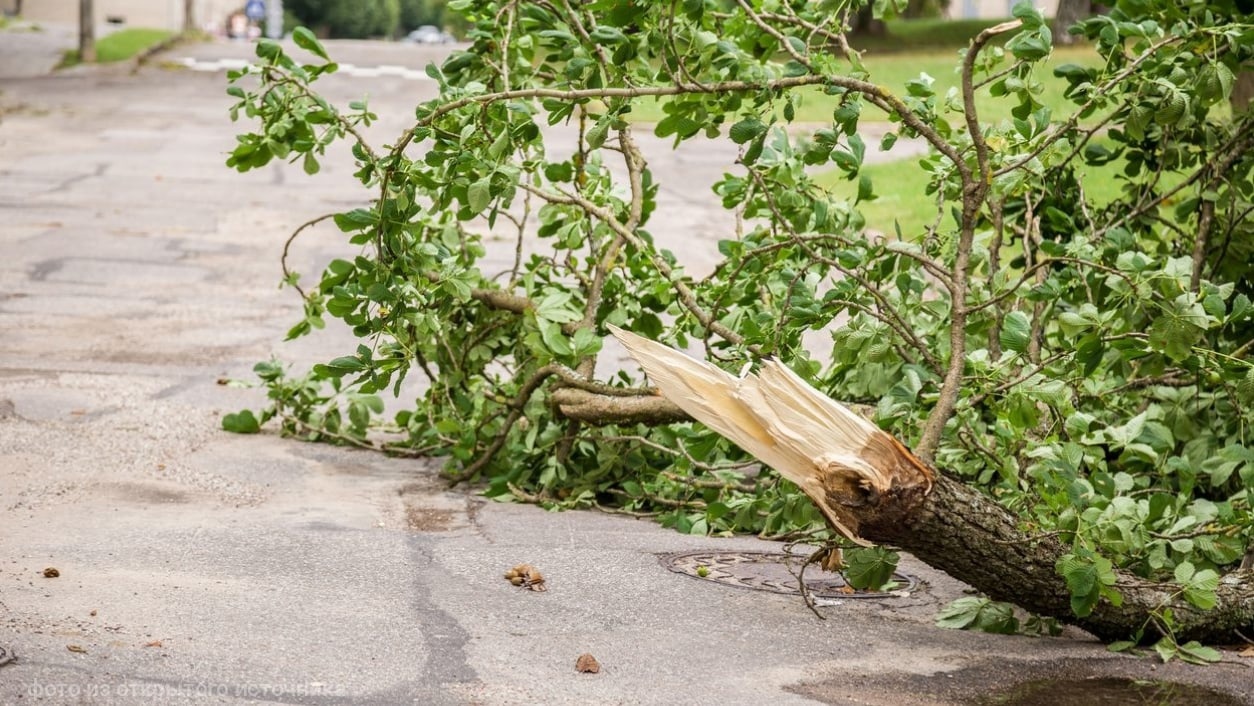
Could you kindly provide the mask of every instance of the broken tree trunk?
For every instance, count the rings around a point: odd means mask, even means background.
[[[1032,537],[1019,530],[1016,516],[975,489],[942,474],[937,477],[930,493],[913,508],[902,508],[893,513],[880,513],[885,521],[864,522],[861,527],[864,538],[898,546],[932,566],[976,588],[996,600],[1010,601],[1029,611],[1075,624],[1106,641],[1126,639],[1147,623],[1151,613],[1169,607],[1174,615],[1177,639],[1217,643],[1235,642],[1236,631],[1254,628],[1254,571],[1237,571],[1222,577],[1217,592],[1216,608],[1204,612],[1187,603],[1174,585],[1149,581],[1120,571],[1115,588],[1124,596],[1121,607],[1102,599],[1088,616],[1079,619],[1072,614],[1068,588],[1054,566],[1067,549],[1054,536]]]
[[[610,327],[673,405],[741,446],[793,482],[813,500],[834,530],[854,541],[892,544],[998,600],[1010,601],[1030,611],[1078,625],[1106,641],[1125,639],[1144,628],[1150,638],[1156,625],[1150,618],[1170,608],[1177,641],[1232,642],[1240,630],[1254,630],[1254,571],[1239,570],[1221,578],[1215,607],[1205,612],[1189,604],[1175,585],[1149,581],[1121,571],[1114,587],[1123,597],[1119,607],[1102,598],[1089,615],[1077,618],[1072,611],[1068,586],[1054,566],[1067,550],[1054,534],[1036,537],[1023,533],[1014,514],[973,488],[937,472],[911,454],[899,441],[850,410],[819,393],[778,362],[766,360],[759,373],[733,377],[720,369],[645,338]],[[630,398],[607,398],[581,391],[557,398],[558,411],[590,423],[609,423],[613,407]],[[654,402],[649,405],[674,421],[675,409]],[[639,413],[640,403],[630,403],[630,410]]]

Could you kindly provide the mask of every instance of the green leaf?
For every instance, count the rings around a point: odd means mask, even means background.
[[[355,357],[351,356],[342,356],[334,359],[327,364],[329,367],[334,368],[348,372],[355,372],[364,370],[368,367],[366,363]]]
[[[1202,610],[1208,610],[1214,607],[1217,602],[1216,590],[1219,584],[1219,575],[1214,570],[1204,569],[1195,573],[1184,590],[1184,596],[1189,603]]]
[[[1197,299],[1196,294],[1190,292],[1181,295],[1165,306],[1162,312],[1154,321],[1150,328],[1149,342],[1154,349],[1162,352],[1177,362],[1183,362],[1191,356],[1193,345],[1199,342],[1209,325],[1210,317]]]
[[[872,200],[876,197],[873,191],[872,182],[869,174],[863,172],[859,177],[857,197],[857,202],[863,202]]]
[[[766,130],[766,126],[762,121],[755,117],[751,117],[740,121],[732,125],[729,131],[729,135],[733,142],[737,144],[743,144],[763,134]]]
[[[870,547],[846,551],[845,557],[847,564],[844,574],[850,586],[857,589],[878,590],[890,581],[899,561],[899,554],[879,547]]]
[[[535,311],[537,318],[558,323],[571,323],[581,319],[583,315],[572,306],[572,294],[567,291],[551,291],[535,303]]]
[[[935,622],[938,627],[953,629],[965,629],[976,621],[980,610],[988,600],[987,598],[973,597],[964,597],[954,601],[940,611]]]
[[[1023,353],[1028,349],[1031,327],[1031,321],[1025,312],[1015,310],[1009,313],[1004,319],[999,339],[1003,348],[1018,353]]]
[[[573,354],[580,357],[594,354],[600,351],[602,344],[602,339],[592,329],[582,328],[577,330],[571,338]]]
[[[467,206],[471,212],[477,214],[483,211],[491,200],[491,179],[489,175],[471,184],[467,190]]]
[[[953,629],[975,629],[985,632],[997,634],[1015,634],[1019,627],[1018,620],[1014,617],[1013,606],[1008,603],[993,601],[984,597],[964,597],[954,601],[941,611],[936,620],[937,627]]]
[[[1217,649],[1205,646],[1197,641],[1190,641],[1182,645],[1177,646],[1177,654],[1182,660],[1196,664],[1202,664],[1213,663],[1221,661],[1222,655]]]
[[[1115,641],[1110,643],[1107,647],[1108,650],[1112,652],[1127,652],[1131,651],[1135,648],[1137,643],[1133,641],[1128,641]]]
[[[591,39],[598,44],[614,44],[625,41],[626,37],[621,29],[608,25],[600,25],[590,33]]]
[[[251,410],[246,409],[236,413],[229,413],[223,416],[222,421],[222,427],[225,431],[242,434],[254,434],[260,432],[260,423]]]
[[[311,31],[305,27],[299,26],[293,30],[291,37],[294,43],[299,47],[316,55],[325,60],[330,59],[322,45]]]
[[[594,150],[600,148],[604,143],[611,121],[607,118],[602,118],[595,123],[585,134],[585,140],[589,148]]]
[[[561,327],[558,323],[547,320],[539,320],[539,324],[541,337],[546,347],[555,354],[561,356],[568,356],[572,354],[573,350],[569,340],[562,331]]]

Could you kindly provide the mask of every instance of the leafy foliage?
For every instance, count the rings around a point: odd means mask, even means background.
[[[1179,582],[1189,602],[1204,608],[1219,572],[1237,562],[1250,545],[1254,455],[1254,367],[1248,362],[1254,330],[1254,180],[1254,117],[1226,111],[1234,77],[1250,63],[1254,30],[1205,2],[1125,1],[1079,27],[1104,58],[1102,66],[1059,66],[1075,110],[1059,116],[1035,100],[1043,79],[1033,70],[1051,53],[1051,29],[1027,3],[1014,8],[1020,24],[986,30],[962,59],[963,89],[937,95],[927,74],[900,86],[878,86],[837,30],[849,2],[717,2],[552,4],[461,0],[448,4],[472,22],[471,47],[428,69],[441,96],[416,108],[414,124],[383,151],[371,146],[356,129],[374,119],[363,102],[342,113],[309,87],[336,67],[309,33],[297,40],[317,60],[302,65],[272,42],[258,44],[259,67],[232,75],[233,114],[256,121],[227,162],[242,171],[279,159],[300,159],[311,173],[331,141],[349,138],[362,184],[377,193],[372,205],[328,216],[361,253],[331,262],[304,297],[306,314],[289,335],[304,336],[335,316],[364,341],[356,350],[294,378],[273,362],[258,367],[273,404],[260,415],[305,438],[445,456],[450,479],[485,481],[488,495],[659,516],[661,523],[689,533],[822,534],[821,518],[802,494],[767,470],[744,475],[750,460],[698,424],[651,425],[623,414],[617,424],[591,425],[561,403],[559,393],[576,391],[610,406],[649,395],[626,371],[594,380],[607,322],[702,352],[733,370],[757,355],[776,355],[837,399],[866,405],[881,426],[1019,514],[1029,531],[1060,534],[1074,549],[1058,563],[1077,616],[1119,596],[1113,569]],[[665,100],[654,134],[672,141],[731,140],[740,156],[713,188],[740,226],[718,245],[723,261],[707,276],[695,277],[649,232],[659,190],[628,119],[639,100]],[[921,163],[937,218],[924,232],[869,233],[858,208],[880,190],[862,168],[868,146],[858,132],[863,118],[891,122],[880,150],[906,138],[923,138],[933,150]],[[385,390],[396,392],[414,371],[425,378],[421,397],[391,420],[389,442],[369,436]],[[1122,197],[1099,205],[1086,197],[1083,169],[1122,160]],[[1017,629],[1001,607],[972,600],[947,612],[944,622]],[[791,124],[803,89],[838,98],[829,123],[813,129]],[[1013,105],[1011,120],[982,124],[975,88]],[[814,356],[803,343],[811,330],[829,333],[831,359]],[[485,233],[516,240],[512,259],[489,254]],[[892,568],[880,556],[851,573],[872,583]],[[574,125],[575,144],[554,148],[547,125]],[[812,174],[833,169],[846,179],[823,189]],[[1170,636],[1171,615],[1162,613],[1154,628]],[[247,418],[234,416],[227,426],[251,431]]]

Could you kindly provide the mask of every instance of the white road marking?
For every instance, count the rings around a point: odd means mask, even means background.
[[[363,67],[348,63],[340,63],[336,74],[362,78],[375,78],[383,76],[393,76],[407,80],[426,81],[432,80],[423,69],[413,69],[396,65],[383,65],[371,67]],[[210,72],[219,72],[244,69],[255,65],[246,60],[225,58],[210,60],[184,57],[177,62],[193,71]]]

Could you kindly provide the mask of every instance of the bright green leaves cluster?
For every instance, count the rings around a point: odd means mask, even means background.
[[[1105,599],[1117,606],[1122,603],[1121,595],[1113,588],[1116,582],[1113,566],[1109,560],[1090,551],[1083,550],[1074,554],[1069,554],[1058,561],[1057,570],[1064,578],[1071,593],[1071,606],[1074,614],[1081,617],[1089,615],[1099,600]]]
[[[1196,641],[1181,643],[1175,639],[1172,631],[1175,623],[1175,617],[1172,609],[1164,606],[1153,612],[1143,627],[1134,634],[1130,640],[1110,643],[1109,650],[1117,652],[1135,652],[1152,622],[1156,632],[1163,635],[1153,646],[1154,651],[1164,663],[1177,658],[1197,665],[1221,661],[1222,655],[1218,650],[1203,645]],[[1191,605],[1204,611],[1216,606],[1215,592],[1218,587],[1220,578],[1218,573],[1210,569],[1197,570],[1192,563],[1184,562],[1176,567],[1173,578],[1178,587],[1178,593]]]
[[[1020,629],[1019,620],[1015,617],[1012,604],[996,602],[984,597],[971,597],[956,599],[938,614],[936,624],[942,628],[975,630],[997,634],[1017,634]]]
[[[941,628],[972,630],[996,634],[1020,634],[1032,636],[1056,636],[1062,633],[1061,625],[1055,619],[1031,614],[1022,623],[1016,615],[1014,606],[1009,603],[994,601],[986,597],[976,596],[969,596],[957,599],[941,610],[936,619],[936,625]]]
[[[368,126],[375,117],[363,104],[356,105],[351,113],[342,114],[321,97],[307,90],[308,83],[337,70],[338,66],[329,59],[324,49],[309,30],[299,27],[292,35],[296,45],[321,59],[321,63],[299,64],[272,40],[259,40],[256,50],[258,64],[251,69],[229,71],[230,88],[227,93],[239,101],[231,108],[232,121],[241,116],[260,120],[267,126],[264,132],[241,135],[226,164],[243,172],[263,166],[273,159],[300,159],[305,173],[313,174],[320,170],[318,156],[323,155],[327,146],[347,134],[347,130],[359,124]],[[239,84],[244,76],[260,75],[273,82],[272,91],[249,93]]]

